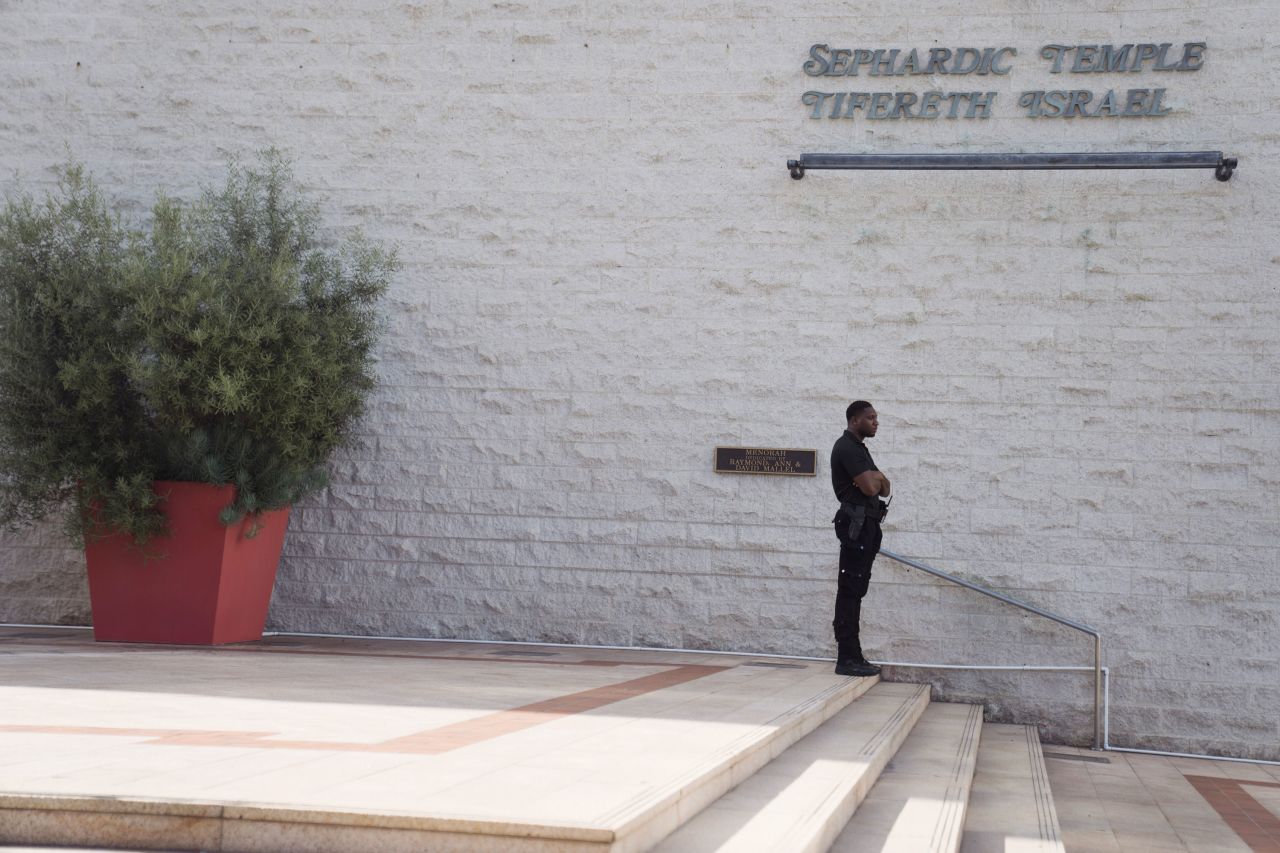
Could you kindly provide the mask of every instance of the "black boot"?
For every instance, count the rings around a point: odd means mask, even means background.
[[[835,670],[836,674],[849,676],[868,677],[879,675],[881,670],[867,661],[863,655],[860,644],[856,642],[838,643],[837,663]]]
[[[879,675],[881,669],[860,658],[852,658],[846,659],[842,658],[837,660],[835,668],[835,674],[845,676],[870,677]]]

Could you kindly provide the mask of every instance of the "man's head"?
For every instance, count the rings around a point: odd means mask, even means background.
[[[878,428],[878,416],[872,404],[863,400],[858,400],[850,404],[846,410],[846,414],[849,431],[861,439],[874,437]]]

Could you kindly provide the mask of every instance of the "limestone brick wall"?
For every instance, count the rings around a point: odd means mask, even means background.
[[[883,425],[871,448],[898,493],[884,545],[1099,627],[1113,675],[1113,743],[1280,759],[1280,499],[1280,296],[1276,284],[1280,137],[1274,109],[1280,8],[1268,0],[1056,3],[1015,0],[873,0],[864,3],[641,0],[169,3],[134,0],[0,1],[0,183],[40,190],[69,152],[138,215],[161,184],[182,195],[220,174],[222,159],[274,144],[289,150],[330,220],[399,244],[406,265],[388,302],[381,385],[358,446],[333,461],[333,487],[294,513],[269,625],[279,630],[685,647],[828,655],[836,554],[826,456],[852,398],[873,400]],[[1086,640],[881,560],[863,614],[872,658],[933,663],[1088,664]],[[793,182],[783,164],[803,152],[1123,151],[1220,149],[1241,159],[1235,179],[1219,184],[1209,172],[816,172]],[[1043,722],[1047,739],[1087,740],[1090,685],[1078,674],[897,671],[893,678],[932,678],[943,697],[986,701],[993,719]],[[81,623],[88,617],[80,557],[43,530],[6,538],[0,556],[0,620]],[[800,70],[812,43],[851,48],[1017,47],[1010,76],[810,79]],[[989,119],[812,120],[804,91],[925,91],[997,91]],[[1051,75],[1042,44],[1208,43],[1201,71]],[[1016,105],[1022,90],[1165,87],[1165,117],[1030,119]],[[715,444],[819,449],[817,479],[714,475]]]

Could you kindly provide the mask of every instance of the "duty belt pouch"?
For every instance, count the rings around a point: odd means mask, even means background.
[[[882,522],[887,515],[890,503],[877,497],[877,520]]]
[[[863,505],[855,505],[845,502],[841,502],[841,510],[850,518],[850,530],[856,533],[862,527],[866,517],[867,508]]]
[[[841,542],[852,544],[859,535],[866,517],[866,507],[842,502],[833,520],[837,537]]]

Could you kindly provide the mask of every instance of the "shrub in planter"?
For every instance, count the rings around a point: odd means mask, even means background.
[[[0,519],[20,525],[64,510],[69,533],[86,541],[96,635],[103,640],[97,562],[131,558],[124,589],[111,597],[139,608],[167,608],[186,587],[201,586],[183,578],[214,544],[192,546],[191,535],[218,540],[219,560],[259,539],[283,540],[283,514],[292,503],[323,486],[326,459],[349,438],[374,382],[372,352],[380,326],[378,304],[396,267],[395,254],[356,235],[336,246],[322,238],[317,208],[303,199],[283,158],[275,151],[263,154],[256,166],[230,165],[225,183],[186,205],[160,194],[145,227],[126,227],[81,167],[66,167],[57,191],[41,202],[25,195],[8,201],[0,219]],[[169,505],[192,490],[175,484],[204,484],[197,513]],[[228,580],[204,583],[216,598],[226,592]],[[142,590],[157,575],[167,584],[157,592]],[[258,558],[274,576],[276,558]],[[197,521],[198,534],[178,526]]]

